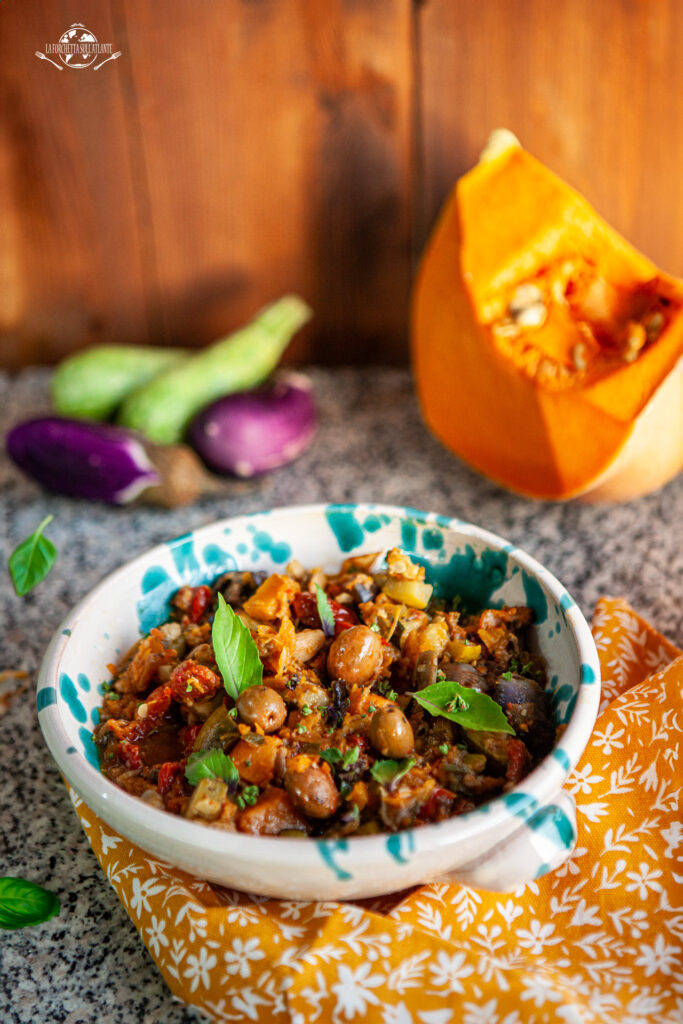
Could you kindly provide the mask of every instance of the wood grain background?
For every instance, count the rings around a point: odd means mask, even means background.
[[[472,164],[492,127],[509,126],[531,151],[586,194],[602,214],[666,269],[683,275],[683,211],[677,202],[683,157],[682,2],[676,0],[189,0],[4,0],[0,6],[0,366],[52,361],[85,344],[108,341],[203,345],[242,321],[262,304],[288,290],[298,290],[315,306],[316,320],[291,347],[290,359],[324,362],[404,362],[407,358],[407,307],[412,269],[438,210],[456,177]],[[81,22],[123,54],[98,70],[57,69],[34,56],[74,22]]]

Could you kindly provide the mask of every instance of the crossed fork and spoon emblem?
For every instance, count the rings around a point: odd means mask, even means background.
[[[110,55],[94,66],[93,70],[97,70],[109,61],[116,59],[122,55],[122,51],[118,51]],[[35,56],[42,60],[46,60],[49,62],[59,70],[63,70],[63,65],[59,64],[40,51],[35,51]]]

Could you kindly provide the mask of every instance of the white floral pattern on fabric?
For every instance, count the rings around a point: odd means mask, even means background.
[[[604,673],[603,709],[588,747],[567,786],[577,797],[580,837],[573,855],[560,869],[512,895],[489,894],[441,882],[401,895],[353,904],[277,901],[211,886],[149,856],[103,826],[77,797],[71,797],[90,843],[172,991],[211,1021],[264,1024],[595,1024],[680,1024],[683,1019],[683,824],[681,820],[683,717],[683,657],[672,663],[678,652],[618,599],[602,599],[593,624]]]

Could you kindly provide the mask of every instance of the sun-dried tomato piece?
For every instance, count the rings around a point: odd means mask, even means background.
[[[352,610],[346,606],[341,605],[334,601],[330,601],[331,606],[335,620],[335,636],[337,636],[343,631],[360,623],[357,615]]]
[[[509,740],[507,751],[508,753],[508,762],[506,770],[506,780],[515,784],[527,775],[529,771],[531,762],[529,751],[523,741],[517,738],[513,738]]]
[[[295,615],[302,624],[310,628],[321,628],[321,622],[317,606],[316,596],[307,593],[297,593],[293,599],[292,606]],[[330,599],[330,605],[335,621],[335,637],[344,630],[358,624],[359,619],[353,610]]]
[[[141,767],[141,760],[139,746],[138,744],[124,739],[118,745],[118,755],[119,759],[128,769],[133,770]]]
[[[186,757],[192,752],[195,739],[202,727],[202,722],[194,725],[187,725],[182,727],[179,731],[179,736],[183,751]]]
[[[169,680],[169,686],[175,700],[190,707],[196,702],[213,696],[219,689],[221,685],[220,677],[208,667],[188,658],[174,669]]]
[[[436,786],[432,791],[428,799],[420,810],[420,819],[425,821],[436,822],[441,821],[450,815],[453,804],[456,797],[452,792],[444,788]]]
[[[157,787],[159,792],[162,796],[167,794],[170,790],[175,780],[182,771],[182,762],[166,762],[159,768]]]
[[[164,791],[159,787],[166,809],[172,813],[182,814],[187,807],[191,790],[185,778],[186,759],[176,762],[169,762],[174,771],[170,768],[164,776],[164,783],[166,787]]]
[[[142,721],[150,726],[164,716],[169,709],[174,695],[171,687],[167,684],[163,684],[153,690],[138,708],[138,716],[142,717]],[[144,705],[145,711],[144,715],[140,715],[141,709]]]
[[[211,589],[205,585],[201,585],[193,589],[193,593],[190,605],[189,616],[193,622],[198,622],[202,617],[211,603],[212,597]]]
[[[317,609],[317,605],[316,598],[310,593],[299,592],[294,597],[292,603],[292,608],[296,617],[299,619],[302,624],[310,628],[321,628],[320,618]]]

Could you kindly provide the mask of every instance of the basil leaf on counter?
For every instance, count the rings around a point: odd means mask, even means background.
[[[514,734],[514,730],[507,720],[501,707],[489,696],[453,681],[442,680],[411,694],[414,700],[432,715],[443,717],[460,725],[464,728],[476,731],[493,731]]]
[[[24,596],[48,575],[57,557],[58,552],[53,543],[43,535],[44,530],[53,519],[53,515],[48,515],[42,521],[36,530],[13,551],[8,560],[8,566],[15,590],[18,596]]]
[[[216,661],[221,673],[226,691],[235,701],[243,690],[262,683],[263,675],[263,668],[256,645],[247,627],[219,593],[218,598],[218,607],[214,618],[212,630],[212,642]]]
[[[334,635],[336,625],[334,615],[328,598],[326,594],[318,584],[315,584],[317,608],[323,630],[326,637],[330,637]]]
[[[231,758],[218,749],[193,752],[189,757],[185,770],[185,777],[191,785],[196,786],[201,779],[221,779],[230,784],[237,784],[239,780],[239,773]]]
[[[22,878],[4,877],[0,879],[0,928],[7,930],[40,924],[57,915],[60,911],[60,903],[56,894]]]
[[[376,761],[371,770],[372,777],[378,782],[383,785],[398,782],[413,766],[416,762],[415,757],[409,757],[398,761],[389,759]]]

